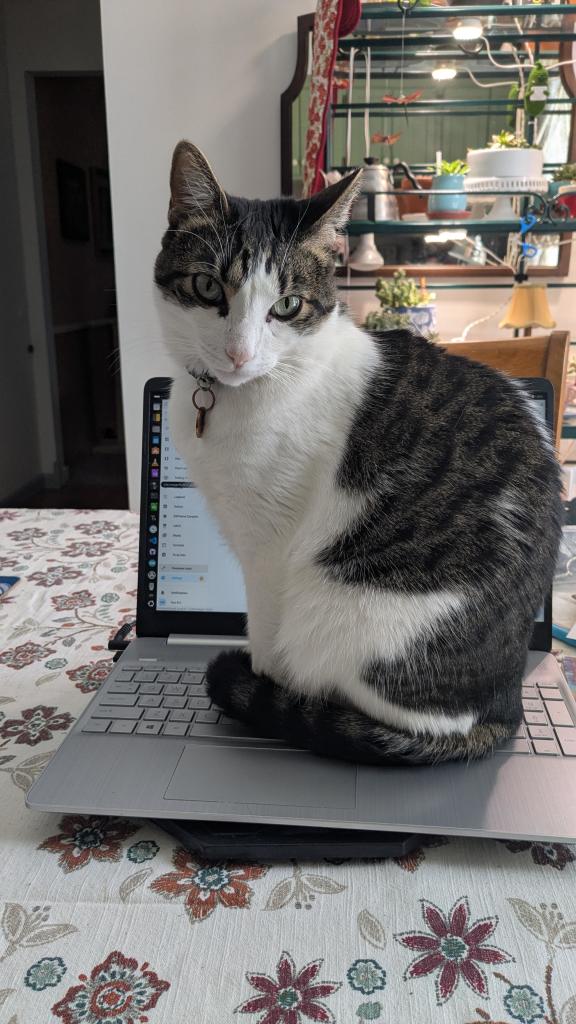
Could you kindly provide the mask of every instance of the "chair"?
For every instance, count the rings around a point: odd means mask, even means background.
[[[556,330],[547,335],[522,337],[496,340],[456,342],[443,345],[448,354],[461,355],[500,370],[513,377],[541,377],[547,379],[553,386],[555,399],[554,406],[554,434],[556,447],[559,447],[566,396],[566,378],[569,354],[569,332]]]

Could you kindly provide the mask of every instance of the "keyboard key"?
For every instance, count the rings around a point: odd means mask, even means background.
[[[174,708],[181,709],[186,707],[186,697],[181,697],[176,696],[172,697],[164,697],[162,701],[162,706],[168,708]]]
[[[574,724],[568,709],[566,705],[562,702],[550,701],[551,702],[546,701],[546,709],[553,725],[558,726],[573,726]]]
[[[138,702],[139,707],[153,708],[157,708],[161,706],[162,702],[162,696],[146,695],[139,697]]]
[[[539,711],[543,709],[543,706],[541,701],[537,699],[531,699],[527,698],[522,700],[522,704],[525,711]]]
[[[220,713],[216,710],[209,710],[207,711],[201,711],[197,712],[195,719],[196,723],[209,724],[214,724],[218,722],[220,717]]]
[[[549,688],[543,690],[541,695],[544,700],[564,700],[563,696],[559,689]]]
[[[524,738],[509,738],[496,748],[496,753],[515,752],[515,753],[528,754],[531,752],[529,742]],[[218,729],[222,728],[219,724]]]
[[[144,709],[136,707],[118,707],[102,705],[95,708],[92,713],[93,717],[113,719],[117,720],[122,719],[137,720],[141,718]]]
[[[559,753],[558,748],[554,740],[546,739],[535,739],[533,742],[534,749],[536,754],[551,754],[556,755]]]
[[[204,678],[204,672],[185,672],[182,676],[181,682],[188,684],[196,684],[201,683]]]
[[[106,732],[111,723],[110,719],[104,719],[90,718],[82,728],[82,732],[87,732],[102,733]]]
[[[127,720],[125,721],[116,721],[112,722],[109,732],[117,734],[131,734],[134,730],[136,726],[136,722]]]
[[[165,721],[168,717],[168,709],[156,708],[154,709],[147,709],[144,714],[144,719],[148,721]]]
[[[203,697],[192,697],[188,699],[188,708],[196,710],[208,710],[211,705],[211,701],[209,697],[205,696]]]
[[[536,684],[539,689],[543,689],[552,688],[557,689],[557,682],[553,680],[536,680]]]
[[[225,725],[238,725],[238,720],[232,718],[225,715],[222,715],[220,719],[220,724]],[[523,731],[521,735],[526,735]]]
[[[172,684],[164,686],[164,692],[163,690],[165,696],[185,696],[187,691],[185,686],[180,684]]]
[[[162,729],[162,735],[173,736],[185,736],[187,731],[188,726],[186,722],[181,722],[167,721]]]
[[[157,681],[162,683],[169,684],[174,684],[179,682],[181,674],[179,672],[169,671],[164,671],[158,674]]]
[[[539,712],[525,712],[524,717],[526,723],[536,725],[548,725],[549,721],[546,714],[543,710]]]
[[[136,730],[137,734],[154,735],[158,735],[162,728],[162,723],[157,721],[143,721],[138,723]]]
[[[151,695],[157,695],[161,694],[163,690],[163,686],[159,684],[153,683],[145,683],[140,686],[139,692],[142,694]]]
[[[520,722],[515,731],[512,738],[518,738],[526,736],[526,725],[522,722]],[[226,719],[230,722],[234,719]],[[224,721],[224,719],[221,720]]]
[[[169,714],[170,721],[185,723],[189,723],[193,720],[195,712],[190,710],[172,710]]]
[[[243,728],[239,722],[232,726],[225,726],[218,723],[213,725],[192,723],[189,727],[187,735],[190,737],[211,737],[218,738],[227,737],[236,738],[240,737],[249,739],[253,739],[256,737],[251,737],[249,731]],[[518,743],[527,742],[520,740],[516,740],[512,742]]]
[[[187,693],[189,697],[198,696],[206,696],[206,688],[204,684],[194,684],[187,687]]]
[[[106,702],[109,706],[123,706],[127,707],[134,706],[137,702],[138,696],[134,694],[113,694],[108,691],[105,698]]]
[[[155,682],[157,674],[155,671],[142,670],[137,672],[133,680],[142,683],[151,683]]]
[[[522,698],[528,698],[537,699],[539,695],[538,691],[535,687],[529,686],[522,686]]]
[[[133,694],[138,692],[139,684],[134,682],[123,682],[116,679],[108,686],[107,691],[108,694],[116,693],[121,694]]]
[[[134,672],[126,670],[122,668],[117,672],[115,679],[116,678],[118,682],[129,682],[133,680],[134,676]]]
[[[576,756],[576,729],[571,727],[558,727],[556,730],[556,735],[561,748],[564,754],[568,756]]]
[[[529,734],[532,739],[554,739],[554,732],[551,726],[547,725],[531,725],[528,729]]]

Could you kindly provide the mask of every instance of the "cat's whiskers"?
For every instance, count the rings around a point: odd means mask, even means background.
[[[280,278],[288,255],[290,251],[299,228],[305,215],[306,215],[309,209],[312,197],[310,196],[307,204],[300,216],[289,240],[286,247],[283,259],[278,271],[278,277]]]
[[[212,245],[208,239],[187,228],[169,228],[167,232],[177,234],[183,234],[198,238],[201,242],[209,247],[213,254],[216,261],[218,261],[218,254],[216,250]],[[214,266],[214,272],[216,272],[216,266]]]

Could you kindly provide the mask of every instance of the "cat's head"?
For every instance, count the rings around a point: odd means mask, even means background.
[[[228,195],[218,183],[205,157],[195,146],[183,140],[174,151],[170,180],[169,224],[155,266],[155,281],[166,299],[166,341],[176,359],[189,370],[206,371],[224,384],[235,386],[271,372],[275,366],[301,348],[336,307],[337,297],[334,276],[334,256],[338,231],[345,225],[352,202],[359,190],[359,170],[309,199],[246,200]]]

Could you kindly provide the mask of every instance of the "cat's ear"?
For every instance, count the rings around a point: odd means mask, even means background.
[[[336,241],[336,235],[338,231],[345,227],[350,215],[351,207],[361,189],[362,168],[358,168],[350,174],[324,189],[307,200],[301,200],[303,211],[301,225],[302,233],[313,235],[329,248],[334,248]]]
[[[174,149],[170,178],[171,195],[168,218],[171,224],[183,214],[201,213],[211,217],[216,213],[226,216],[228,209],[228,201],[225,193],[219,184],[204,154],[195,145],[183,139]]]

